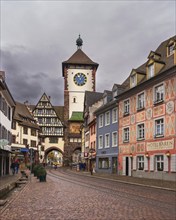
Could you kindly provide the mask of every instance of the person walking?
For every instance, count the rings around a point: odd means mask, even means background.
[[[17,160],[15,163],[15,173],[18,174],[19,166],[19,162]]]
[[[13,176],[15,173],[15,163],[14,160],[11,164],[11,168],[10,166]]]

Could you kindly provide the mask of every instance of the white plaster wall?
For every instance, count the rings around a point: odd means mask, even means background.
[[[44,141],[45,149],[46,150],[51,147],[55,147],[59,149],[63,152],[64,150],[64,143],[63,138],[59,137],[61,138],[58,138],[58,143],[49,143],[49,138],[45,138],[45,143]]]
[[[69,95],[69,119],[71,116],[73,111],[76,111],[83,112],[84,99],[85,93],[86,92],[70,92]],[[76,97],[76,103],[73,103],[73,98]]]
[[[69,69],[68,72],[68,79],[67,77],[68,82],[69,100],[69,119],[71,116],[73,111],[78,111],[82,112],[83,110],[84,99],[85,91],[93,91],[93,83],[92,70],[88,69]],[[76,85],[74,82],[74,76],[78,73],[82,73],[86,75],[87,79],[87,81],[85,85],[81,86]],[[75,97],[76,99],[76,103],[73,103],[73,98]]]
[[[32,136],[31,133],[31,128],[28,128],[28,134],[23,134],[23,127],[17,123],[16,124],[16,129],[12,129],[12,135],[16,135],[16,143],[17,141],[19,145],[23,145],[23,139],[27,139],[28,140],[29,148],[30,146],[31,140],[34,141],[36,141],[36,147],[38,144],[38,130],[36,136]],[[14,144],[11,145],[14,146]]]
[[[11,131],[11,122],[0,110],[0,121],[1,125],[5,127],[8,131]]]

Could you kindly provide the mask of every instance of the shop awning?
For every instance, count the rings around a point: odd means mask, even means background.
[[[29,149],[27,148],[22,148],[21,147],[20,152],[29,152]]]

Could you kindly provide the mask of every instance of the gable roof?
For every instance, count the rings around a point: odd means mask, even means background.
[[[20,124],[24,126],[31,127],[38,129],[40,129],[34,118],[30,112],[27,106],[26,105],[16,101],[16,103],[13,119],[17,121],[19,121]]]
[[[144,83],[152,80],[157,77],[161,76],[167,72],[165,71],[167,71],[171,70],[171,74],[176,67],[176,66],[174,63],[174,54],[173,54],[169,56],[167,54],[167,48],[169,44],[170,41],[175,42],[176,42],[176,37],[176,35],[162,42],[155,51],[150,52],[154,54],[160,55],[159,60],[156,60],[156,62],[161,62],[159,63],[165,64],[163,66],[157,74],[157,75],[149,79],[147,79],[146,69],[148,62],[149,61],[147,61],[140,66],[138,68],[134,69],[137,73],[141,73],[146,76],[140,81],[140,83],[136,86],[132,88],[130,88],[130,74],[127,78],[122,84],[125,88],[124,92],[118,95],[117,98],[119,101],[121,96],[126,97],[123,95],[128,94],[129,90],[131,91],[130,92],[135,90],[136,87],[137,87],[137,89],[139,85]],[[149,56],[148,59],[151,59]],[[176,43],[175,43],[175,47],[176,45]],[[153,58],[152,59],[153,61]]]
[[[103,96],[103,93],[91,91],[85,91],[84,106],[84,111],[87,111],[88,108],[96,102],[100,100]]]
[[[57,115],[62,122],[64,122],[64,106],[53,106],[53,108],[54,108]]]

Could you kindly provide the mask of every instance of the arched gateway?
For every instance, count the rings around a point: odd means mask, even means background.
[[[63,151],[59,148],[52,146],[54,147],[50,147],[46,149],[44,154],[44,158],[46,162],[46,163],[51,165],[55,163],[58,165],[63,166]]]

